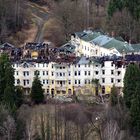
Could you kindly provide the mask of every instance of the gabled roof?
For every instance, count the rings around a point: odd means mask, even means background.
[[[97,37],[90,42],[93,43],[97,45],[102,46],[106,44],[112,40],[114,38],[109,37],[105,35],[101,35]]]
[[[82,32],[76,32],[75,34],[80,38],[85,41],[90,41],[103,34],[100,32],[99,32],[88,30],[86,32],[86,30]]]
[[[80,38],[83,39],[85,41],[90,41],[96,38],[102,34],[99,32],[91,32],[93,33],[89,33],[85,35],[82,37]]]
[[[5,43],[1,45],[0,44],[0,48],[4,49],[15,48],[12,44],[8,43]]]
[[[140,52],[140,44],[132,44],[131,46],[134,50],[136,52]]]
[[[131,45],[126,42],[124,42],[117,40],[113,38],[111,39],[113,40],[111,40],[107,43],[102,46],[103,47],[107,49],[116,48],[116,50],[120,52],[120,53],[124,52],[128,53],[126,52],[133,52],[134,50],[131,46]]]
[[[33,63],[29,63],[25,61],[19,66],[26,68],[28,68],[34,66],[34,64]]]

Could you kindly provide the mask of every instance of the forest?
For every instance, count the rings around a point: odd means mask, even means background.
[[[18,42],[22,41],[25,37],[26,36],[22,34],[21,31],[23,28],[27,28],[29,23],[29,19],[30,13],[29,14],[28,10],[24,10],[24,1],[20,0],[0,0],[0,40],[1,44],[5,42],[9,42],[14,44],[14,42],[20,43]]]
[[[58,44],[58,46],[69,40],[70,38],[71,33],[84,30],[87,29],[99,30],[111,36],[113,32],[115,37],[119,37],[120,36],[125,40],[128,42],[135,43],[139,43],[140,41],[140,30],[139,26],[140,22],[139,20],[140,10],[139,4],[140,6],[140,1],[138,0],[131,1],[127,0],[119,0],[121,1],[115,0],[63,0],[51,1],[47,0],[50,5],[51,12],[50,19],[48,22],[46,26],[46,31],[45,38],[47,38]]]
[[[70,36],[73,32],[82,31],[86,29],[89,29],[101,31],[111,36],[112,34],[116,37],[122,37],[125,41],[133,43],[140,43],[140,30],[139,26],[140,22],[139,20],[140,14],[140,4],[139,0],[132,0],[134,1],[124,0],[119,1],[117,0],[36,0],[38,1],[32,0],[28,1],[28,0],[23,1],[21,0],[0,0],[0,32],[1,44],[5,42],[9,42],[13,44],[20,44],[24,43],[32,35],[23,32],[23,29],[28,30],[31,28],[30,24],[36,24],[33,18],[34,13],[31,11],[30,7],[27,7],[27,3],[30,2],[33,7],[35,2],[39,7],[40,5],[39,9],[46,7],[48,8],[48,12],[45,13],[49,18],[45,22],[45,31],[43,35],[43,40],[49,40],[55,44],[58,47],[69,40]]]

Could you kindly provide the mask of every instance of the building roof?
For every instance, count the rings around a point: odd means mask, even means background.
[[[97,37],[90,42],[93,43],[96,45],[102,46],[106,44],[112,40],[114,38],[109,37],[105,35],[101,35]]]
[[[93,33],[89,33],[85,35],[82,37],[80,38],[83,39],[85,41],[90,41],[96,38],[102,34],[99,32],[91,32]]]
[[[85,41],[90,41],[94,39],[102,34],[103,33],[99,32],[88,30],[86,32],[86,30],[82,32],[76,32],[75,34],[80,38]]]
[[[1,45],[0,46],[1,49],[7,49],[14,48],[16,47],[9,43],[5,43]]]
[[[131,46],[134,50],[136,52],[140,52],[140,43],[138,44],[132,44]]]
[[[71,43],[67,43],[65,44],[59,48],[58,47],[58,51],[67,52],[73,53],[75,50],[75,46],[70,44]]]
[[[126,42],[124,42],[117,40],[114,38],[111,39],[111,40],[102,46],[103,47],[107,49],[115,48],[115,49],[121,53],[126,52],[126,53],[129,52],[133,52],[134,50],[131,46],[131,45]]]
[[[80,61],[76,64],[89,64],[90,60],[84,56],[83,56],[78,60]]]
[[[40,43],[28,42],[30,43],[26,43],[25,48],[35,50],[39,50],[43,48],[48,47],[48,45],[44,43]]]

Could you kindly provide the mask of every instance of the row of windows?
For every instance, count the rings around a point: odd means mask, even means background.
[[[39,64],[34,65],[34,67],[40,67],[41,64],[44,68],[45,67],[48,67],[48,64],[44,63],[42,64],[37,63]],[[29,68],[29,65],[28,64],[24,64],[23,67],[25,68]],[[18,64],[13,64],[13,67],[18,67],[20,65]],[[53,66],[52,65],[52,67],[53,67]]]
[[[44,67],[48,67],[48,64],[45,63],[41,64],[37,63],[39,64],[34,65],[34,67],[40,67],[42,65]],[[18,67],[20,65],[18,64],[14,64],[13,67],[16,67],[14,66]],[[80,64],[76,64],[78,65],[75,65],[75,67],[79,67],[79,69],[81,65]],[[28,68],[29,67],[28,64],[27,65],[23,65],[24,69],[25,67]],[[90,64],[85,64],[85,67],[90,67]],[[63,66],[58,67],[61,69],[65,69],[65,67]],[[54,64],[52,64],[51,68],[53,69],[54,68]],[[105,66],[103,62],[102,65],[103,68]],[[115,63],[111,63],[112,68],[114,64]],[[100,65],[95,65],[97,67]],[[70,64],[69,67],[70,69]]]
[[[114,75],[114,70],[111,70],[111,75]],[[118,77],[121,73],[121,71],[118,71],[117,73]],[[105,75],[105,70],[102,70],[102,74]],[[97,74],[97,72],[94,73]]]
[[[42,82],[42,84],[48,84],[48,80],[43,79]]]
[[[111,78],[110,82],[111,80],[111,83],[114,83],[114,78]],[[102,83],[105,83],[105,78],[102,78]],[[120,83],[121,81],[121,79],[117,79],[117,82]]]
[[[23,76],[29,76],[29,71],[23,71]],[[48,71],[43,71],[42,70],[42,75],[48,75]],[[19,72],[17,71],[15,71],[15,75],[19,75]],[[40,75],[41,73],[40,71],[36,71],[38,72],[38,75]],[[36,72],[34,72],[34,75],[36,75]],[[53,75],[53,74],[52,73],[52,75]]]
[[[75,76],[80,76],[81,74],[81,72],[79,71],[75,71],[75,75],[74,73]],[[25,76],[29,76],[29,71],[24,71],[23,74]],[[90,76],[91,75],[90,71],[85,71],[84,74],[85,72],[85,76],[89,75]],[[56,73],[57,76],[65,76],[65,73]],[[42,71],[42,75],[48,75],[48,71]],[[121,71],[118,71],[117,73],[118,77],[121,73]],[[102,70],[102,74],[105,75],[105,70]],[[114,70],[111,70],[111,74],[113,75],[114,74]],[[95,74],[98,75],[99,73],[99,71],[95,71]],[[20,73],[17,71],[15,71],[15,74],[17,75]],[[68,75],[71,76],[71,74],[72,73],[68,72]],[[38,72],[39,76],[41,74],[39,70]],[[52,76],[54,76],[54,72],[52,72]],[[34,74],[35,76],[35,73]]]
[[[82,46],[82,49],[89,51],[91,51],[93,49],[90,50],[89,47],[85,46]]]
[[[28,80],[23,80],[23,85],[25,86],[30,84],[30,81]],[[64,81],[57,81],[57,84],[63,86],[61,85],[65,85],[66,82]],[[43,79],[42,82],[43,86],[45,84],[49,84],[49,81],[45,79]],[[77,85],[78,83],[80,85],[81,84],[81,80],[75,80],[75,84]],[[87,84],[91,84],[91,80],[87,80],[87,78],[84,83]],[[102,78],[102,83],[105,83],[105,78]],[[114,78],[111,78],[111,83],[114,83]],[[17,84],[20,84],[20,80],[18,78],[17,80]],[[121,81],[121,79],[117,79],[117,82],[120,83]],[[68,80],[68,84],[71,84],[71,80]],[[53,81],[52,79],[51,84],[54,84],[54,80]]]
[[[56,76],[61,76],[59,77],[64,76],[65,76],[65,73],[56,73]]]
[[[90,67],[90,64],[85,64],[85,67]],[[79,69],[81,65],[79,64],[77,65],[75,65],[75,67],[79,67]]]

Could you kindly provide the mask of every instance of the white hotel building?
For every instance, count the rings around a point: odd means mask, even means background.
[[[51,96],[60,95],[65,95],[80,94],[78,93],[84,94],[88,94],[90,93],[95,94],[99,93],[100,94],[109,94],[112,86],[113,84],[121,90],[123,86],[123,79],[125,72],[125,68],[123,64],[119,64],[112,61],[97,62],[96,60],[89,59],[85,57],[81,57],[77,62],[73,63],[61,63],[51,62],[47,63],[27,62],[27,61],[22,63],[16,62],[13,63],[13,67],[15,71],[15,86],[19,85],[23,87],[27,93],[25,94],[29,94],[35,74],[35,70],[39,72],[39,76],[46,94],[50,94]],[[97,85],[92,81],[96,78],[99,82],[99,86],[98,90],[99,91],[95,90]]]

